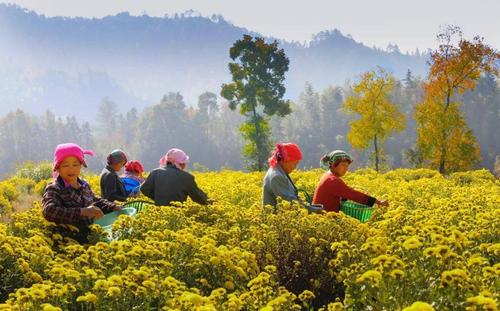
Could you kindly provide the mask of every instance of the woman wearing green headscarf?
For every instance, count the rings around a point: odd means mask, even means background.
[[[387,207],[389,205],[387,201],[380,201],[375,198],[354,189],[345,184],[345,182],[340,178],[347,173],[349,166],[353,161],[351,156],[347,152],[340,150],[335,150],[328,154],[323,156],[320,162],[321,166],[329,169],[322,177],[315,191],[313,199],[313,204],[322,204],[326,212],[339,212],[341,200],[346,199],[362,204],[370,206],[376,204]]]

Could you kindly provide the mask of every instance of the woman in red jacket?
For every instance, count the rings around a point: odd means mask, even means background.
[[[346,199],[369,206],[376,204],[387,207],[389,205],[387,201],[380,201],[375,198],[354,189],[345,184],[345,182],[340,178],[347,173],[349,165],[353,162],[352,158],[347,152],[340,150],[336,150],[322,157],[320,164],[321,166],[329,169],[322,177],[315,191],[313,199],[313,204],[322,204],[326,212],[339,212],[341,200]]]

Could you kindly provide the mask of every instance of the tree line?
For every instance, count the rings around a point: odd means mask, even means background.
[[[35,116],[19,110],[10,113],[0,119],[0,174],[11,172],[22,162],[50,160],[55,146],[59,143],[71,141],[96,150],[99,156],[90,161],[90,168],[97,171],[102,167],[106,154],[117,147],[125,150],[131,158],[142,160],[148,170],[156,167],[160,158],[168,148],[177,147],[183,149],[192,157],[192,168],[199,170],[228,168],[239,169],[262,170],[273,144],[278,141],[290,141],[299,144],[304,153],[303,168],[317,167],[320,157],[333,149],[344,149],[354,154],[356,167],[371,166],[380,171],[393,167],[429,167],[438,169],[443,173],[474,168],[480,166],[492,169],[495,157],[500,153],[500,143],[496,136],[500,119],[500,100],[498,80],[498,53],[477,37],[470,41],[462,38],[459,28],[450,27],[438,35],[441,45],[431,56],[429,75],[424,78],[414,76],[410,70],[400,81],[382,68],[375,68],[360,75],[357,79],[342,86],[333,85],[317,92],[312,84],[306,83],[300,97],[293,101],[284,100],[284,76],[288,68],[288,59],[276,42],[267,43],[261,38],[245,36],[234,44],[230,51],[232,62],[228,65],[234,81],[222,85],[220,95],[208,91],[200,95],[197,103],[186,103],[179,92],[169,92],[156,104],[139,111],[134,108],[124,113],[119,111],[120,105],[109,98],[102,99],[94,123],[80,122],[74,117],[59,117],[56,112],[47,111],[43,116]]]
[[[178,146],[190,154],[197,170],[226,168],[239,169],[248,169],[241,152],[244,142],[238,130],[245,120],[239,113],[230,110],[227,103],[214,93],[206,92],[200,96],[199,102],[193,107],[186,104],[180,93],[168,93],[158,103],[140,112],[135,108],[123,113],[119,113],[119,105],[108,98],[103,99],[99,106],[98,113],[93,123],[79,121],[74,117],[59,117],[49,110],[43,116],[35,116],[18,109],[0,118],[0,152],[1,174],[13,172],[16,166],[26,161],[50,161],[55,147],[60,142],[72,141],[97,151],[99,157],[89,160],[89,168],[99,172],[107,153],[115,148],[121,148],[129,153],[131,157],[139,159],[150,169],[157,166],[159,158],[171,147]],[[333,149],[344,149],[353,153],[357,160],[354,164],[358,167],[374,166],[374,159],[369,149],[365,151],[354,149],[347,138],[352,118],[342,107],[346,98],[354,93],[351,83],[344,86],[331,86],[321,90],[315,90],[313,85],[307,83],[298,99],[290,103],[292,112],[284,118],[272,117],[270,121],[273,141],[292,141],[298,143],[305,156],[300,165],[305,168],[318,167],[319,157]],[[500,122],[500,95],[498,82],[491,74],[481,77],[475,90],[465,93],[461,110],[480,144],[482,160],[479,166],[492,169],[495,157],[500,151],[500,143],[496,136],[498,132],[497,126]],[[383,147],[381,168],[398,167],[413,167],[421,165],[408,151],[415,148],[417,136],[414,115],[415,106],[423,99],[422,80],[409,72],[403,80],[395,80],[390,97],[404,115],[406,122],[405,129],[388,137]]]

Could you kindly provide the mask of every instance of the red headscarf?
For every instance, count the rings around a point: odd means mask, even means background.
[[[144,172],[144,168],[142,164],[138,161],[137,160],[133,160],[128,162],[127,162],[125,166],[125,170],[129,172],[134,172],[138,174],[140,174]]]
[[[290,143],[280,143],[276,144],[271,157],[268,159],[269,167],[275,167],[279,160],[288,161],[302,160],[302,154],[300,148],[296,144]]]

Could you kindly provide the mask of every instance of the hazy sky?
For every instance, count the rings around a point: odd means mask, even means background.
[[[204,16],[220,14],[235,25],[244,27],[262,34],[288,40],[309,41],[312,35],[324,30],[339,29],[342,33],[351,35],[356,40],[368,45],[386,48],[389,43],[396,43],[402,51],[414,51],[416,47],[422,50],[436,47],[435,34],[443,24],[459,25],[467,38],[477,35],[483,36],[486,43],[500,49],[500,0],[381,0],[281,0],[277,1],[269,0],[96,0],[0,0],[5,3],[15,3],[21,6],[49,16],[73,16],[100,17],[126,11],[133,15],[147,14],[153,16],[161,16],[193,10]]]

